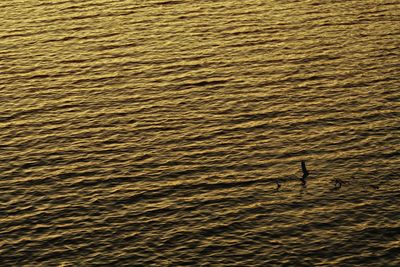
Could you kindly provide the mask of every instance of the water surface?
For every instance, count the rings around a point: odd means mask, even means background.
[[[8,0],[0,2],[0,171],[0,259],[3,266],[88,266],[98,264],[122,266],[400,266],[399,166],[400,4],[397,0],[333,1],[257,1],[177,1],[121,1],[99,0],[81,1]],[[301,160],[306,160],[310,172],[307,187],[303,188],[298,180]],[[333,178],[348,181],[340,189],[334,190]],[[275,190],[277,180],[283,181],[281,190]]]

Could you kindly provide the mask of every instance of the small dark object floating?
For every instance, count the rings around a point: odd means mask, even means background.
[[[335,182],[335,188],[340,188],[342,186],[343,182],[341,179],[337,178],[336,177],[333,181]]]
[[[275,182],[277,186],[276,189],[277,190],[279,190],[281,188],[281,184],[280,181],[277,181]]]
[[[305,162],[303,159],[301,162],[301,166],[303,174],[302,180],[303,179],[304,179],[308,177],[309,173],[306,167]]]
[[[306,186],[306,180],[304,180],[308,177],[309,173],[306,167],[305,161],[303,159],[301,162],[301,167],[303,174],[302,178],[300,178],[300,182],[301,181],[303,186]]]
[[[376,190],[380,188],[378,185],[370,185],[371,188],[376,189]]]

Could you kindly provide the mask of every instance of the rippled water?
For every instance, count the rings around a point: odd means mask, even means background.
[[[0,260],[2,266],[85,266],[98,264],[123,266],[400,266],[399,162],[400,34],[400,4],[398,0],[332,1],[313,0],[303,1],[287,0],[205,1],[171,0],[123,1],[97,0],[83,1],[8,0],[0,2],[0,171]],[[299,183],[301,160],[306,160],[310,175],[305,189]],[[333,178],[339,178],[346,182],[340,189],[334,189]],[[277,179],[283,184],[280,190],[275,189]]]

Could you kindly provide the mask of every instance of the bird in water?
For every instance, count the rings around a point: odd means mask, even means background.
[[[281,184],[279,180],[278,180],[275,182],[277,187],[276,186],[276,191],[279,191],[280,187],[281,189]]]
[[[300,178],[300,182],[301,181],[303,186],[306,186],[306,178],[308,177],[309,173],[306,167],[305,161],[303,159],[301,162],[301,167],[303,174],[302,178]]]
[[[369,185],[371,188],[376,189],[376,190],[380,188],[378,185]]]
[[[335,188],[340,188],[342,186],[343,182],[340,178],[336,178],[332,180],[335,182]]]

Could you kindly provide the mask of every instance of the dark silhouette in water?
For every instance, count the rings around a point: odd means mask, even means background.
[[[301,162],[301,166],[303,174],[302,178],[300,178],[300,182],[301,181],[303,186],[306,186],[306,178],[308,177],[309,173],[306,167],[305,162],[303,159]]]
[[[303,159],[301,162],[301,166],[303,174],[302,179],[304,179],[308,177],[309,173],[307,169],[306,168],[305,162]]]
[[[370,187],[377,190],[378,188],[379,190],[379,186],[377,185],[369,185]]]
[[[341,188],[341,187],[343,183],[343,181],[341,180],[342,179],[336,178],[332,180],[335,182],[335,188]]]
[[[276,189],[276,191],[279,191],[280,187],[281,189],[281,185],[280,181],[277,181],[275,182],[277,186]]]

